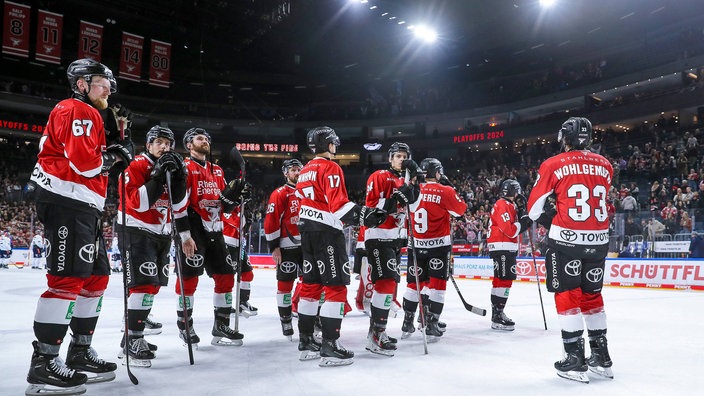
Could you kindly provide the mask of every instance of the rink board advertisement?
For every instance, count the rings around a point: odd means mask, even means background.
[[[649,259],[627,258],[607,258],[606,263],[604,284],[614,286],[629,286],[655,288],[704,290],[704,259]],[[474,257],[454,256],[454,274],[455,278],[490,279],[493,274],[493,263],[489,257]],[[529,257],[518,257],[516,269],[518,281],[535,281],[535,273],[533,259]],[[270,255],[252,254],[250,260],[254,268],[273,268],[274,264]],[[17,268],[27,265],[28,250],[20,248],[13,249],[11,261]],[[545,276],[545,265],[543,257],[538,257],[535,262],[538,268],[540,280],[544,282]],[[406,257],[402,256],[401,270],[405,270],[406,262]]]

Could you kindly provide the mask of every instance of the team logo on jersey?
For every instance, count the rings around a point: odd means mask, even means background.
[[[60,239],[66,239],[68,236],[68,228],[65,226],[61,226],[58,230],[58,235]]]
[[[517,275],[521,275],[526,276],[524,275],[529,275],[531,268],[530,262],[520,261],[516,263],[516,271],[515,271]]]
[[[296,270],[296,263],[289,261],[282,261],[279,265],[281,272],[286,273],[294,273]]]
[[[408,267],[408,272],[411,276],[416,277],[422,275],[423,271],[423,270],[421,267],[414,265]],[[416,270],[417,268],[417,272],[416,274]]]
[[[350,262],[349,260],[345,262],[342,267],[344,273],[348,275],[349,276],[351,275],[352,267]]]
[[[325,264],[323,261],[319,260],[317,260],[317,265],[319,272],[321,275],[324,274],[325,270]]]
[[[581,272],[582,263],[579,259],[575,259],[575,260],[570,261],[566,264],[565,265],[564,270],[567,275],[572,276],[580,276]]]
[[[577,239],[577,235],[574,231],[570,230],[563,230],[559,232],[562,239],[568,242],[572,242],[576,240]]]
[[[156,263],[152,262],[143,262],[139,267],[139,272],[144,275],[149,277],[153,277],[157,275],[158,273],[158,268]]]
[[[442,269],[444,265],[444,261],[442,259],[438,258],[431,258],[429,261],[428,265],[429,269],[436,270],[440,270]]]
[[[93,263],[94,259],[95,251],[95,244],[87,244],[83,246],[82,246],[79,251],[79,258],[87,263]]]
[[[586,279],[589,281],[593,283],[597,283],[601,281],[603,277],[603,270],[600,268],[593,268],[586,273]]]
[[[309,261],[305,260],[303,262],[303,272],[306,273],[310,273],[312,269],[312,265]]]
[[[397,262],[395,258],[391,258],[393,259],[389,259],[386,264],[388,269],[392,271],[400,274],[399,267]]]
[[[199,254],[195,254],[194,256],[189,258],[187,256],[186,260],[186,264],[191,267],[195,268],[199,268],[203,266],[204,262],[204,258],[203,256]]]

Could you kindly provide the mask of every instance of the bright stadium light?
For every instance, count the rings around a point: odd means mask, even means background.
[[[425,26],[416,26],[413,30],[415,36],[420,39],[426,42],[431,43],[437,41],[437,33],[436,31]]]
[[[540,0],[540,5],[546,8],[552,7],[555,4],[556,0]]]

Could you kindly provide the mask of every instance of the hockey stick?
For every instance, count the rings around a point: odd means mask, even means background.
[[[179,284],[181,303],[183,310],[184,330],[186,334],[185,337],[188,349],[190,365],[194,365],[194,359],[192,342],[190,334],[190,318],[188,312],[188,304],[184,289],[181,256],[181,244],[180,237],[177,231],[175,224],[173,212],[173,201],[171,185],[171,171],[166,171],[166,180],[169,208],[169,214],[172,226],[171,228],[172,240],[174,241],[175,253],[175,264],[178,275],[177,277]]]
[[[414,263],[413,267],[414,271],[414,275],[420,308],[419,312],[421,323],[421,332],[423,336],[424,354],[428,355],[428,344],[426,330],[426,320],[422,303],[422,298],[420,286],[418,262],[416,255],[416,250],[414,245],[413,224],[410,207],[410,204],[406,205],[407,217],[407,223],[409,243]],[[410,184],[410,172],[406,168],[405,179],[406,184]]]
[[[125,263],[128,267],[130,264],[129,254],[125,245],[126,241],[126,167],[120,175],[121,179],[121,188],[120,195],[122,210],[122,226],[120,234],[124,252],[122,260],[123,260],[123,296],[125,327],[125,364],[129,379],[134,385],[138,385],[139,382],[135,375],[131,371],[129,363],[129,354],[128,350],[129,346],[129,326],[128,303],[129,290],[128,285],[127,273]],[[125,133],[124,126],[120,122],[120,139],[125,140]]]
[[[241,271],[243,266],[244,256],[244,238],[245,216],[245,204],[244,197],[240,196],[239,247],[239,258],[236,273],[235,298],[235,312],[234,331],[238,332],[239,327],[240,295]],[[241,172],[241,178],[244,182],[246,175],[246,168],[244,159],[236,146],[233,146],[229,154],[229,159],[235,162],[239,165]]]
[[[535,250],[533,240],[533,236],[532,227],[528,228],[530,242],[531,246],[531,255],[533,260],[534,268],[536,274],[536,278],[539,294],[542,313],[544,324],[544,330],[548,330],[545,313],[541,290],[540,285],[540,279],[539,279],[537,263],[535,255]]]
[[[472,313],[476,314],[480,316],[486,316],[487,311],[485,309],[474,306],[466,301],[461,293],[459,288],[452,274],[449,274],[450,279],[452,282],[466,310],[470,311]]]

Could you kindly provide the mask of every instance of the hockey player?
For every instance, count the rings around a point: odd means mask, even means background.
[[[31,259],[31,269],[41,269],[44,267],[43,262],[45,249],[44,246],[44,239],[41,233],[37,232],[30,243]]]
[[[447,279],[449,278],[451,251],[452,246],[450,218],[462,216],[468,206],[449,184],[440,161],[434,158],[425,158],[420,165],[421,171],[425,173],[425,183],[421,183],[417,198],[410,198],[405,189],[399,189],[395,194],[400,200],[410,203],[413,229],[413,249],[417,260],[418,274],[414,273],[414,253],[409,251],[407,278],[407,288],[403,298],[404,320],[402,327],[403,336],[407,338],[413,331],[413,317],[419,301],[416,286],[416,276],[419,276],[420,285],[427,284],[428,304],[424,310],[426,325],[426,334],[431,337],[429,341],[436,341],[444,332],[439,320],[444,304]]]
[[[146,152],[138,155],[125,172],[125,198],[121,199],[116,219],[118,223],[117,232],[123,240],[120,244],[128,290],[128,304],[127,321],[128,335],[126,344],[124,336],[121,342],[121,358],[125,352],[129,354],[131,364],[140,367],[150,367],[156,348],[145,340],[144,335],[154,298],[162,286],[167,286],[169,275],[169,264],[168,255],[170,247],[172,222],[169,212],[169,196],[166,189],[166,174],[171,173],[171,188],[173,211],[182,210],[186,204],[185,196],[187,172],[183,159],[178,153],[173,152],[175,141],[174,133],[168,128],[156,125],[146,133]],[[149,326],[152,334],[157,333],[153,326]],[[119,191],[123,192],[121,180]],[[123,210],[126,221],[123,225]]]
[[[47,257],[48,272],[47,277],[48,288],[39,298],[34,319],[34,350],[27,379],[30,385],[26,393],[47,392],[46,385],[63,388],[60,393],[84,393],[87,376],[82,371],[91,373],[91,381],[114,380],[117,364],[101,360],[91,345],[110,271],[101,226],[101,221],[108,185],[107,171],[122,171],[133,158],[133,146],[129,136],[130,115],[128,110],[118,105],[109,108],[105,122],[98,111],[108,108],[108,96],[116,91],[116,80],[108,67],[91,59],[73,61],[67,68],[67,79],[73,92],[72,98],[60,101],[51,112],[39,146],[38,160],[31,174],[31,180],[37,185],[36,202],[38,219],[43,223],[46,239],[52,248]],[[72,340],[69,346],[65,365],[58,356],[60,348],[69,326],[72,332]]]
[[[122,256],[119,249],[119,245],[118,236],[113,237],[110,249],[111,253],[110,257],[111,267],[112,272],[122,272]]]
[[[406,143],[394,142],[388,152],[389,169],[378,170],[371,174],[367,181],[365,206],[383,209],[390,214],[379,227],[366,229],[364,233],[365,246],[373,290],[370,307],[370,326],[366,349],[373,353],[392,356],[396,347],[395,340],[386,334],[386,327],[389,314],[400,277],[400,248],[406,245],[407,236],[405,225],[406,207],[398,205],[397,201],[391,198],[394,192],[405,185],[401,172],[406,167],[413,170],[412,178],[417,174],[418,167],[410,158],[410,147]],[[366,271],[362,270],[361,276],[366,276]]]
[[[239,305],[239,314],[246,318],[258,315],[258,309],[249,303],[251,292],[251,283],[254,277],[253,269],[250,262],[246,249],[241,253],[239,249],[240,243],[240,219],[241,207],[237,206],[231,213],[222,213],[224,240],[231,258],[238,267],[240,274]],[[247,219],[245,222],[245,237],[251,226],[251,220]],[[244,255],[240,266],[240,254]]]
[[[516,259],[518,251],[518,236],[526,230],[532,223],[526,212],[526,200],[523,196],[520,184],[514,179],[505,179],[500,185],[500,198],[495,203],[491,211],[487,244],[494,267],[494,273],[490,298],[492,306],[492,329],[511,331],[514,330],[515,323],[505,315],[504,308],[507,302],[512,283],[516,278]]]
[[[272,253],[272,258],[276,266],[277,292],[277,303],[283,335],[291,339],[294,332],[292,321],[292,294],[293,286],[302,264],[301,240],[298,227],[300,200],[295,194],[296,185],[303,165],[298,159],[290,159],[283,162],[282,171],[286,180],[285,184],[272,192],[267,205],[267,210],[264,222],[264,230],[269,249]]]
[[[6,231],[0,233],[0,268],[8,269],[12,253],[12,243],[11,239]]]
[[[384,222],[387,214],[379,208],[361,207],[349,201],[343,173],[339,165],[332,161],[336,154],[340,141],[334,130],[329,127],[315,127],[307,133],[307,143],[316,156],[302,168],[296,188],[296,195],[301,199],[299,215],[303,260],[303,284],[301,288],[301,299],[298,306],[298,324],[300,336],[299,350],[315,352],[320,350],[320,367],[352,364],[354,353],[341,346],[338,341],[346,301],[347,289],[350,280],[351,264],[347,255],[342,224],[362,224],[368,227],[374,227]],[[320,311],[322,330],[322,346],[313,337],[315,317],[318,313],[318,303],[323,292],[325,296]]]
[[[583,382],[589,382],[587,374],[588,369],[600,375],[612,378],[612,363],[607,347],[607,328],[602,293],[604,271],[609,239],[609,220],[606,208],[606,201],[613,174],[612,164],[601,155],[587,151],[592,139],[592,125],[588,119],[580,117],[571,117],[563,124],[558,134],[558,140],[562,145],[564,152],[545,160],[539,168],[537,180],[528,200],[528,213],[531,219],[542,224],[541,216],[545,212],[553,213],[545,255],[547,290],[555,294],[555,300],[566,358],[554,363],[558,376]],[[585,323],[592,355],[586,360],[583,335]],[[555,194],[555,209],[550,208],[546,201]]]
[[[188,172],[186,197],[188,204],[187,209],[174,212],[175,223],[182,242],[183,273],[177,275],[183,279],[185,302],[179,300],[177,324],[180,336],[185,341],[189,336],[192,344],[197,344],[200,340],[192,325],[194,296],[200,275],[205,271],[214,281],[214,291],[213,300],[215,317],[212,332],[213,337],[211,344],[221,346],[241,346],[244,335],[229,328],[232,305],[232,292],[235,280],[234,276],[235,270],[234,263],[228,253],[222,233],[223,227],[221,214],[231,212],[238,203],[241,195],[250,193],[243,179],[234,179],[227,185],[221,167],[208,161],[207,157],[210,153],[211,136],[202,128],[190,128],[183,137],[183,146],[191,155],[185,161]],[[186,335],[184,308],[189,319],[190,334]],[[176,281],[176,293],[180,296],[180,282]]]

